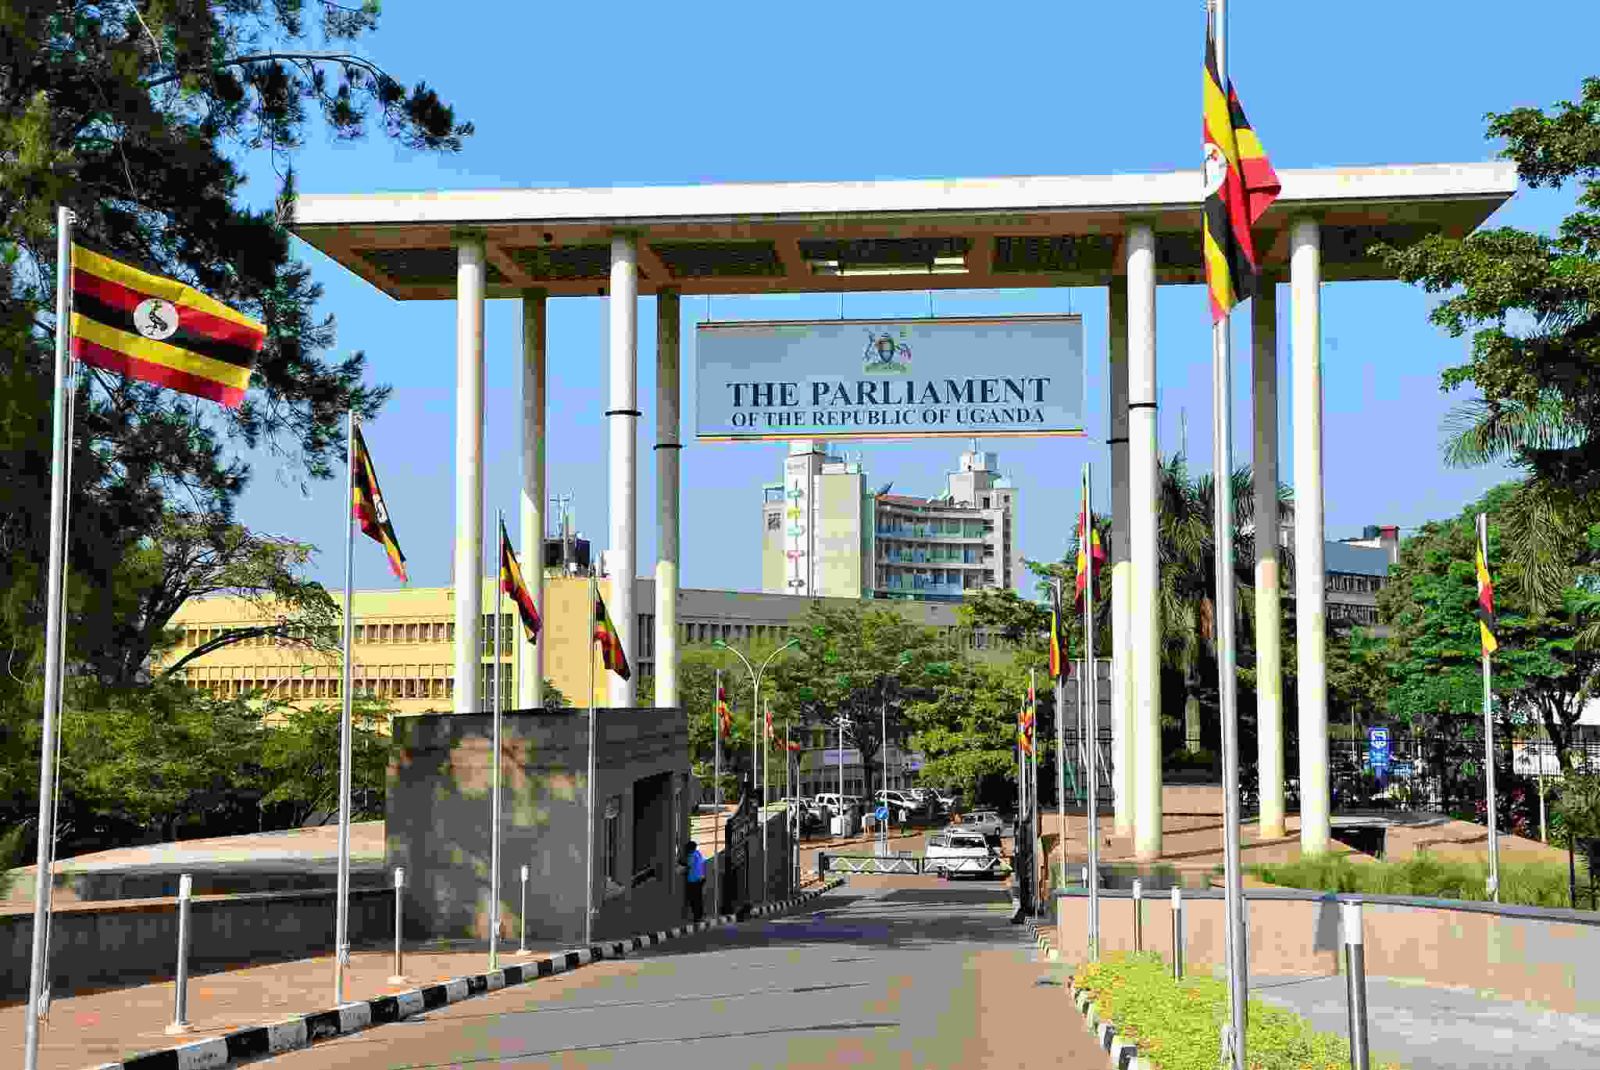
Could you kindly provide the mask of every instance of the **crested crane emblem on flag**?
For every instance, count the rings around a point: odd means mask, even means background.
[[[134,314],[134,326],[141,335],[148,338],[164,340],[176,333],[179,325],[179,314],[177,308],[170,302],[162,299],[152,298],[141,302],[136,308]]]

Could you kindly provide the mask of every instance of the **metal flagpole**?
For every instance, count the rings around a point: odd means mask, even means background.
[[[1092,512],[1090,508],[1090,465],[1083,466],[1083,512],[1086,529],[1080,534],[1087,571],[1084,598],[1084,648],[1087,673],[1085,684],[1087,729],[1087,862],[1089,873],[1089,941],[1091,960],[1098,960],[1100,939],[1099,904],[1097,781],[1098,708],[1097,703],[1097,674],[1095,670],[1093,618],[1094,606],[1094,562],[1092,550]]]
[[[344,665],[340,730],[339,809],[335,953],[335,1005],[345,1004],[345,972],[349,962],[348,914],[350,843],[351,744],[353,707],[351,684],[354,519],[355,453],[355,416],[352,408],[347,414],[347,457],[348,479],[345,510],[346,514]]]
[[[63,598],[64,588],[68,442],[64,442],[67,431],[68,377],[70,354],[72,212],[61,206],[57,212],[57,268],[56,343],[53,388],[50,543],[48,560],[44,696],[38,802],[35,901],[28,1004],[25,1010],[25,1070],[36,1070],[39,1038],[38,1016],[46,986],[46,942],[52,877],[50,859],[55,834],[52,804],[55,772],[52,760],[59,723],[63,669]]]
[[[494,699],[491,756],[491,837],[489,931],[489,970],[498,969],[498,936],[500,913],[499,893],[501,812],[500,784],[501,780],[501,726],[503,679],[501,664],[502,648],[502,588],[499,573],[503,565],[504,546],[503,541],[504,524],[503,511],[497,511],[497,531],[501,533],[502,545],[497,548],[497,558],[493,638],[495,655],[491,658]]]
[[[1220,713],[1224,772],[1225,906],[1231,1036],[1231,1062],[1235,1070],[1246,1070],[1248,964],[1240,851],[1239,762],[1233,572],[1234,568],[1232,483],[1231,354],[1228,316],[1213,325],[1213,444],[1214,524],[1216,587],[1215,599]],[[1217,73],[1222,93],[1229,94],[1226,42],[1227,29],[1226,0],[1215,0],[1214,13]]]
[[[719,668],[715,673],[713,709],[714,731],[714,798],[716,806],[713,824],[713,860],[712,864],[713,878],[713,914],[721,912],[720,881],[719,827],[723,816],[720,778],[722,719],[719,707],[722,702],[721,673]]]
[[[1061,863],[1064,885],[1067,859],[1067,826],[1065,800],[1066,778],[1065,767],[1067,756],[1065,745],[1065,695],[1064,664],[1058,659],[1057,666],[1060,671],[1054,679],[1054,692],[1057,752],[1057,797],[1058,839],[1061,849]],[[1052,615],[1056,632],[1051,641],[1055,643],[1063,631],[1060,616],[1062,592],[1061,580],[1058,576],[1054,582],[1055,601]]]
[[[766,904],[768,897],[768,881],[769,869],[767,824],[768,782],[770,775],[769,732],[764,732],[760,742],[761,762],[761,781],[759,818],[761,827],[762,853],[762,902]],[[770,724],[770,704],[765,708],[766,720]]]
[[[1481,654],[1483,689],[1483,709],[1485,746],[1486,814],[1488,833],[1488,860],[1489,868],[1487,889],[1493,902],[1499,903],[1497,811],[1492,712],[1492,670],[1490,653],[1486,647]],[[1488,566],[1486,513],[1479,513],[1477,519],[1479,549],[1486,571]]]
[[[586,903],[584,934],[585,946],[592,944],[594,912],[594,896],[595,804],[595,783],[596,719],[594,693],[594,648],[596,584],[592,571],[590,577],[589,620],[588,640],[586,644],[589,666],[588,706],[589,710],[587,800]]]

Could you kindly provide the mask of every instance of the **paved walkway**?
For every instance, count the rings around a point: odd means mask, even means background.
[[[1589,1070],[1600,1065],[1600,1016],[1549,1012],[1518,1002],[1485,997],[1474,991],[1406,984],[1380,978],[1367,979],[1369,1041],[1374,1063],[1391,1060],[1414,1070]],[[1264,976],[1251,978],[1252,994],[1266,1002],[1291,1009],[1310,1020],[1318,1029],[1348,1037],[1346,981],[1343,976],[1306,978]]]
[[[1058,967],[1041,962],[1021,927],[1009,925],[1009,901],[1003,889],[990,885],[953,886],[924,878],[855,878],[796,915],[714,930],[659,948],[431,1012],[419,1020],[387,1025],[271,1060],[286,1070],[365,1070],[510,1064],[523,1068],[559,1067],[658,1070],[664,1066],[823,1068],[849,1066],[908,1068],[1045,1067],[1103,1070],[1106,1058],[1076,1015],[1067,1015]]]
[[[216,1035],[231,1029],[277,1021],[292,1015],[329,1009],[336,1005],[333,996],[333,961],[331,956],[192,976],[189,983],[188,1016],[194,1032],[174,1039],[163,1032],[174,1016],[175,983],[167,982],[54,1000],[41,1034],[40,1070],[79,1070],[140,1052]],[[390,984],[392,953],[354,952],[346,983],[347,999],[365,999],[482,971],[487,967],[487,951],[426,952],[404,955],[407,984]],[[0,1008],[0,1051],[20,1052],[23,1044],[23,1005]],[[535,957],[502,954],[502,964],[515,964]]]

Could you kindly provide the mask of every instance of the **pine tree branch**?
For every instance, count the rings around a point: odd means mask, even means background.
[[[145,88],[154,88],[180,80],[187,75],[231,67],[247,66],[254,63],[282,61],[299,63],[304,62],[321,62],[338,63],[361,68],[379,79],[389,79],[388,74],[371,61],[352,53],[327,51],[303,51],[291,52],[271,51],[240,56],[203,67],[177,71],[144,82]]]

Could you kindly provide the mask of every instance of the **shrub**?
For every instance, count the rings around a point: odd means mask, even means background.
[[[1344,855],[1317,856],[1283,864],[1266,864],[1249,867],[1249,872],[1263,880],[1279,886],[1336,892],[1402,895],[1474,901],[1487,901],[1487,862],[1442,860],[1421,852],[1408,861],[1351,863]],[[1568,868],[1558,863],[1515,863],[1500,865],[1500,897],[1502,903],[1549,907],[1569,906]],[[1579,871],[1580,884],[1587,876]]]
[[[1113,953],[1101,962],[1081,964],[1074,973],[1075,986],[1091,992],[1103,1018],[1111,1020],[1159,1070],[1215,1070],[1220,1060],[1220,1030],[1227,1016],[1228,994],[1225,983],[1208,977],[1193,977],[1175,982],[1158,954]],[[1248,1008],[1248,1053],[1250,1070],[1345,1070],[1350,1064],[1349,1042],[1336,1035],[1318,1032],[1295,1013],[1251,999]],[[1398,1070],[1390,1063],[1379,1070]]]

